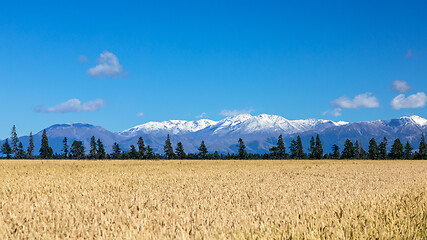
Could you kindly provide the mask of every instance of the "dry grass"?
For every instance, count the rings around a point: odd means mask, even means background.
[[[161,239],[166,238],[205,239],[269,239],[273,238],[344,239],[389,238],[420,239],[427,236],[427,161],[14,161],[0,161],[0,239],[34,238],[41,239],[70,238],[123,239]]]

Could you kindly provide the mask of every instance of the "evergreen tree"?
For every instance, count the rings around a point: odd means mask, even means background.
[[[206,156],[208,152],[207,148],[203,140],[202,140],[200,145],[198,149],[200,158],[202,159],[206,159]]]
[[[365,159],[367,157],[367,153],[361,145],[359,155],[360,160],[361,159]]]
[[[392,146],[391,150],[390,155],[392,159],[401,159],[403,156],[404,155],[403,150],[403,146],[399,138],[396,138]]]
[[[113,158],[115,159],[119,159],[121,154],[121,149],[117,142],[114,142],[112,148],[113,152],[112,153]]]
[[[213,159],[219,159],[222,157],[220,156],[218,151],[215,151],[213,155]]]
[[[408,141],[407,141],[404,148],[404,155],[405,159],[411,159],[412,157],[412,152],[413,148]]]
[[[336,159],[340,159],[340,155],[339,146],[335,144],[333,145],[332,146],[332,151],[331,158]]]
[[[175,150],[175,153],[178,159],[184,159],[186,158],[186,154],[184,150],[183,145],[180,141],[179,143],[178,141],[177,146]]]
[[[16,157],[16,156],[18,149],[18,144],[19,140],[17,134],[15,125],[13,125],[11,133],[11,138],[10,136],[11,142],[12,155],[13,153],[14,155],[15,159]]]
[[[308,149],[309,155],[308,155],[310,159],[316,158],[315,157],[315,152],[314,154],[315,148],[315,140],[313,136],[312,136],[310,140],[310,147]]]
[[[29,139],[29,145],[27,149],[27,154],[28,158],[31,158],[29,159],[33,158],[34,150],[35,146],[34,145],[34,141],[33,137],[32,132],[30,132]]]
[[[96,144],[97,146],[96,152],[98,160],[99,159],[104,159],[106,158],[106,154],[104,146],[101,140],[99,139],[98,139]]]
[[[303,159],[305,156],[303,149],[302,141],[301,140],[300,136],[297,136],[297,159]]]
[[[22,142],[19,141],[18,145],[17,152],[15,155],[15,158],[19,159],[23,159],[26,158],[26,155]]]
[[[72,144],[70,150],[71,155],[76,159],[80,159],[84,158],[85,148],[82,141],[80,141],[74,140]]]
[[[286,149],[283,139],[282,135],[279,135],[278,141],[277,144],[277,158],[280,159],[285,159],[286,157]]]
[[[64,155],[64,159],[67,159],[69,154],[69,150],[68,141],[67,137],[64,137],[63,142],[63,146],[62,150],[64,154],[63,157]]]
[[[246,159],[247,157],[246,147],[242,139],[243,138],[239,138],[238,143],[238,155],[239,159]]]
[[[9,143],[7,138],[2,146],[1,150],[2,154],[6,155],[6,158],[9,158],[7,159],[11,158],[12,150],[11,145],[10,147]]]
[[[378,158],[381,159],[387,159],[387,139],[385,136],[383,140],[379,145],[378,148]]]
[[[354,157],[357,159],[361,158],[360,157],[360,147],[359,142],[360,141],[356,140],[354,146]]]
[[[94,136],[92,136],[90,140],[90,144],[89,157],[91,159],[96,159],[97,155],[96,152],[97,154],[97,149],[96,140]]]
[[[48,142],[48,138],[46,132],[46,130],[43,130],[41,142],[41,146],[39,151],[41,160],[42,159],[51,159],[53,155],[53,151],[51,147],[49,146]]]
[[[150,145],[147,145],[146,154],[146,159],[153,159],[154,155],[153,150]]]
[[[130,145],[130,149],[129,156],[130,159],[138,159],[139,154],[138,153],[135,146],[134,145]]]
[[[319,134],[317,134],[315,143],[314,154],[314,158],[317,159],[322,159],[323,157],[323,149]]]
[[[419,152],[419,158],[422,159],[427,159],[427,145],[425,139],[424,133],[422,133],[421,140],[420,139],[419,149],[418,154]]]
[[[368,158],[373,160],[378,159],[378,147],[376,142],[374,138],[372,138],[369,142]]]
[[[139,137],[138,142],[137,141],[138,148],[139,158],[141,159],[145,159],[146,157],[146,149],[144,141],[142,137]]]
[[[344,144],[344,148],[342,152],[341,157],[343,159],[353,159],[355,155],[354,147],[352,141],[350,139],[346,139],[345,143]]]
[[[290,144],[290,148],[289,146],[290,152],[290,158],[295,159],[296,159],[298,154],[298,150],[297,141],[293,139]]]
[[[167,159],[171,159],[174,158],[174,154],[173,149],[170,138],[169,134],[168,133],[167,138],[165,142],[164,151],[165,156]]]
[[[270,158],[274,159],[278,159],[278,150],[277,146],[273,146],[269,149],[270,153]]]

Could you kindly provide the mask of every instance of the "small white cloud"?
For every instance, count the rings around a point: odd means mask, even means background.
[[[204,112],[199,115],[195,117],[197,118],[202,118],[207,116],[206,112]]]
[[[97,60],[99,64],[94,67],[88,69],[87,73],[91,76],[94,77],[100,77],[104,76],[109,77],[119,77],[120,75],[123,71],[122,66],[119,62],[117,57],[112,53],[107,51],[104,51]]]
[[[322,113],[322,115],[326,115],[329,114],[335,117],[341,116],[343,114],[341,113],[342,109],[340,108],[336,108],[331,111],[329,111],[329,110]]]
[[[249,114],[254,111],[253,109],[241,110],[229,110],[225,109],[221,111],[220,114],[224,116],[235,116],[243,114]]]
[[[376,97],[371,95],[371,93],[367,92],[367,93],[360,94],[351,99],[345,96],[340,97],[331,102],[331,105],[336,106],[343,109],[367,108],[375,108],[379,107],[379,103]]]
[[[392,91],[396,91],[400,93],[404,93],[408,92],[411,88],[407,82],[408,81],[400,80],[394,80],[392,84]]]
[[[142,112],[138,112],[140,113],[135,114],[140,117],[144,116],[144,113]]]
[[[90,112],[97,111],[101,109],[105,106],[105,101],[102,99],[98,99],[91,101],[90,101],[83,103],[78,99],[71,99],[67,101],[58,105],[51,107],[45,108],[42,106],[37,107],[34,111],[45,113],[60,113],[79,112]]]
[[[78,57],[78,61],[81,63],[86,63],[88,60],[87,56],[83,55],[81,55]]]
[[[418,93],[410,95],[406,98],[404,94],[400,94],[393,99],[390,104],[391,104],[392,108],[396,110],[403,108],[417,108],[424,107],[427,101],[427,97],[425,93],[423,92],[418,92]]]

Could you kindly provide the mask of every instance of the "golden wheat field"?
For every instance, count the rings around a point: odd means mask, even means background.
[[[0,161],[0,239],[61,239],[65,238],[102,239],[309,239],[364,239],[368,238],[383,239],[424,239],[427,235],[427,161],[226,161],[119,161],[25,160]]]

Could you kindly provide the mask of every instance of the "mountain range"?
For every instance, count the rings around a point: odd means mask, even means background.
[[[421,134],[427,132],[427,120],[418,116],[403,117],[396,119],[349,123],[349,122],[316,119],[294,120],[289,120],[280,116],[263,114],[255,116],[244,114],[217,121],[202,119],[195,121],[173,120],[161,122],[150,122],[130,128],[121,132],[111,132],[101,127],[85,123],[57,124],[46,128],[49,143],[55,152],[61,152],[63,138],[67,136],[70,146],[73,140],[82,140],[88,152],[90,139],[93,136],[102,140],[109,153],[114,142],[118,142],[122,149],[128,150],[131,144],[136,145],[139,137],[143,138],[146,144],[150,145],[156,153],[163,153],[164,141],[169,133],[174,148],[177,142],[182,142],[186,152],[195,152],[203,139],[211,152],[216,150],[221,153],[236,152],[238,139],[242,137],[249,153],[263,153],[276,144],[279,135],[283,135],[287,147],[291,140],[300,135],[305,149],[307,149],[310,138],[319,134],[326,152],[330,152],[331,145],[336,144],[341,147],[347,138],[353,141],[358,140],[366,150],[369,140],[374,137],[379,143],[385,137],[389,140],[389,148],[394,138],[400,138],[403,143],[409,141],[415,149],[417,149]],[[33,136],[37,151],[40,146],[42,131]],[[19,138],[26,148],[28,144],[28,136],[23,136]]]

